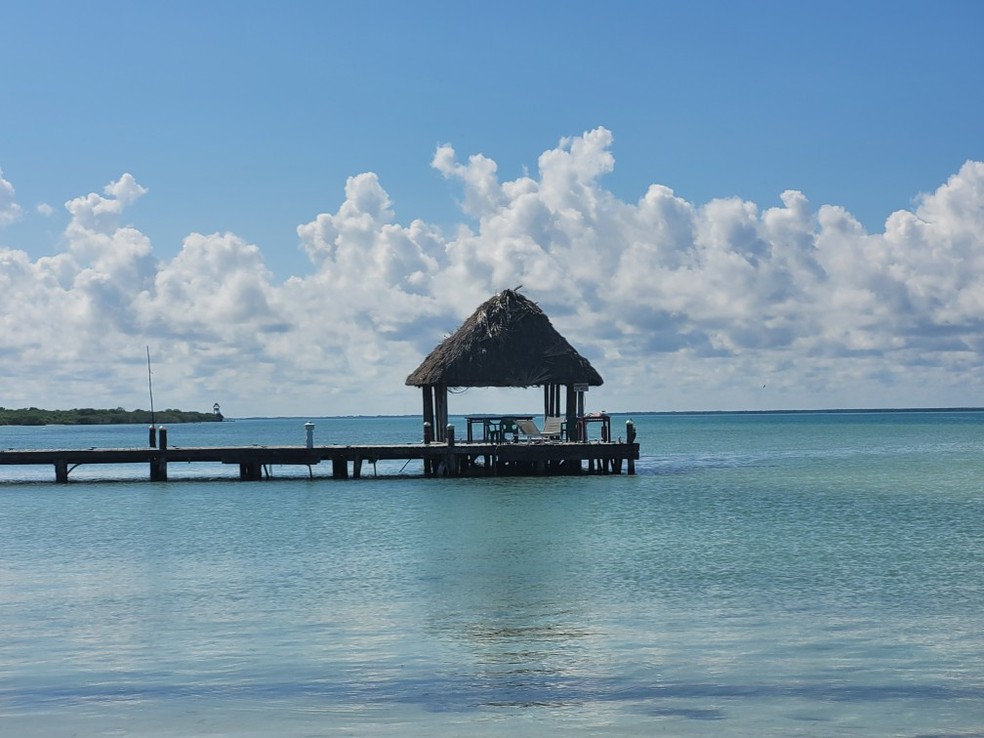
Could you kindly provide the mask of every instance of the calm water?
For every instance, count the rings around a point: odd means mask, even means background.
[[[120,482],[121,469],[75,469],[69,485],[54,485],[52,469],[0,469],[0,735],[23,736],[586,736],[984,736],[984,413],[636,417],[644,458],[635,477],[442,480],[397,477],[341,481],[309,476],[307,469],[275,469],[275,480],[241,484],[235,467],[172,469],[170,483],[149,483],[142,467]],[[171,427],[170,444],[303,443],[302,419]],[[0,428],[0,447],[131,446],[146,443],[146,428]],[[416,419],[318,419],[317,442],[416,439]]]

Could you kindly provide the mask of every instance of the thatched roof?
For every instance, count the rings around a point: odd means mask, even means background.
[[[555,329],[548,318],[536,304],[514,290],[505,290],[482,304],[455,333],[438,345],[406,380],[406,384],[416,386],[445,384],[450,387],[526,387],[538,385],[582,383],[597,386],[603,383],[602,377]]]

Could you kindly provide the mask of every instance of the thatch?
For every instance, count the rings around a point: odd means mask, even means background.
[[[526,387],[542,385],[584,383],[594,386],[603,384],[602,376],[555,329],[548,318],[536,304],[514,290],[505,290],[482,304],[455,333],[438,345],[405,381],[410,386],[443,385],[450,387]]]

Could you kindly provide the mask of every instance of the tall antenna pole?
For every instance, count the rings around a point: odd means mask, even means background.
[[[151,423],[149,431],[149,442],[151,447],[156,447],[156,437],[155,416],[153,394],[151,364],[149,345],[146,348],[147,358],[148,384],[150,400]]]

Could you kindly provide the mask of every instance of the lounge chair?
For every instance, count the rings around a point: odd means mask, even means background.
[[[517,423],[521,432],[526,436],[528,442],[534,440],[554,440],[562,438],[563,422],[563,417],[546,417],[544,429],[542,433],[532,420],[518,420]]]
[[[561,439],[563,436],[564,418],[560,416],[547,416],[545,420],[544,428],[542,434],[544,437],[554,439]]]

